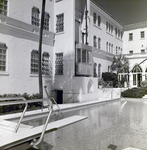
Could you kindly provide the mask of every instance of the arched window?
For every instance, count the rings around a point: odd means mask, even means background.
[[[96,47],[97,47],[97,43],[96,39],[97,39],[95,35],[93,38],[93,46]]]
[[[111,43],[109,43],[109,54],[111,51]]]
[[[113,55],[113,43],[111,46],[111,52]]]
[[[99,64],[98,67],[98,78],[101,78],[101,64]]]
[[[101,38],[98,38],[98,48],[101,49]]]
[[[118,49],[116,45],[116,55],[118,55]]]
[[[140,72],[138,73],[142,72],[142,68],[138,65],[135,65],[133,69],[132,68],[132,73],[137,73]]]
[[[106,44],[106,50],[108,53],[108,41]]]
[[[99,28],[101,24],[101,18],[102,17],[98,16],[98,24]]]
[[[96,70],[97,64],[95,62],[93,68],[94,69],[93,72],[94,77],[97,77],[97,73]]]

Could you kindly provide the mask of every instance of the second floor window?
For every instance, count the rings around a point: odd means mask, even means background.
[[[40,21],[39,16],[40,12],[38,8],[37,7],[33,7],[32,10],[32,25],[37,26],[39,27],[39,23]]]
[[[96,24],[96,13],[93,13],[93,23]]]
[[[133,33],[130,33],[129,36],[129,41],[132,41],[133,39]]]
[[[93,38],[93,46],[96,47],[97,47],[97,39],[95,35]]]
[[[99,28],[101,24],[101,18],[102,17],[98,16],[98,24]]]
[[[64,14],[61,14],[56,16],[57,17],[56,28],[56,32],[60,32],[64,31]]]
[[[49,17],[50,19],[49,13],[45,12],[44,19],[43,29],[49,31]]]
[[[101,38],[98,38],[98,48],[101,49]]]
[[[0,0],[0,14],[5,15],[6,17],[7,13],[7,0]]]
[[[142,38],[146,38],[145,37],[144,31],[141,31],[140,33],[140,37]]]

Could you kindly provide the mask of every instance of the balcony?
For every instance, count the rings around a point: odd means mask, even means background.
[[[83,63],[77,63],[76,66],[76,74],[80,76],[92,76],[92,65],[91,64]]]

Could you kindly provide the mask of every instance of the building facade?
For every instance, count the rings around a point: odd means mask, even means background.
[[[90,0],[46,0],[42,50],[42,63],[43,85],[47,87],[49,95],[54,96],[58,103],[65,103],[81,101],[81,102],[98,99],[103,94],[98,85],[98,81],[102,76],[102,72],[106,72],[110,71],[110,65],[114,56],[123,52],[123,26],[95,3]],[[42,2],[39,0],[33,0],[29,1],[19,0],[19,2],[15,0],[2,0],[0,10],[0,58],[1,56],[0,65],[0,94],[13,93],[17,94],[28,93],[30,94],[39,92],[38,79],[38,58],[39,36],[40,29],[41,9]],[[44,90],[44,98],[46,94]]]
[[[139,22],[141,23],[131,24],[124,27],[123,46],[124,44],[123,52],[126,56],[127,60],[128,58],[130,70],[129,75],[129,86],[130,88],[135,87],[139,87],[141,86],[141,82],[147,79],[147,60],[146,62],[147,54],[147,40],[146,42],[147,34],[147,22]]]

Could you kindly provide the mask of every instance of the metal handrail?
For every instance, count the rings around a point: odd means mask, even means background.
[[[28,103],[25,103],[25,107],[22,113],[18,123],[17,124],[17,125],[14,132],[16,133],[18,130],[21,122],[24,116],[28,106]],[[13,100],[21,100],[21,98],[24,102],[25,101],[27,100],[23,97],[14,97],[10,98],[0,98],[0,101]],[[2,102],[1,101],[0,106],[4,106],[5,105],[13,105],[13,101],[12,104],[8,103],[10,104],[7,103],[9,102]]]
[[[36,146],[42,142],[40,141],[42,141],[47,127],[51,114],[53,110],[53,104],[50,100],[49,103],[50,101],[49,109],[49,113],[45,123],[40,137],[38,141],[32,141],[30,145],[31,145],[36,148],[38,148]]]
[[[25,104],[25,107],[22,113],[18,123],[17,124],[17,125],[14,132],[16,133],[18,130],[21,122],[24,116],[28,106],[28,103],[41,102],[46,101],[50,101],[50,105],[52,103],[50,99],[39,99],[27,100],[23,97],[14,97],[12,98],[0,98],[0,101],[4,101],[9,100],[11,101],[9,102],[0,102],[0,106],[14,105],[19,104]],[[12,102],[11,100],[20,100],[21,99],[24,101],[14,101]]]
[[[0,98],[0,101],[13,100],[18,100],[22,99],[24,101],[15,101],[11,102],[13,101],[7,102],[0,102],[0,106],[12,105],[19,104],[24,104],[26,105],[21,116],[17,125],[15,129],[15,132],[17,132],[19,128],[21,122],[27,109],[28,103],[41,102],[45,101],[49,101],[48,105],[49,109],[49,113],[45,123],[40,137],[39,140],[34,142],[35,141],[31,142],[30,146],[31,145],[33,145],[35,147],[41,142],[44,136],[44,134],[46,130],[51,114],[53,110],[53,104],[51,100],[49,99],[51,98],[47,99],[41,99],[27,100],[23,97],[15,97],[11,98]]]

